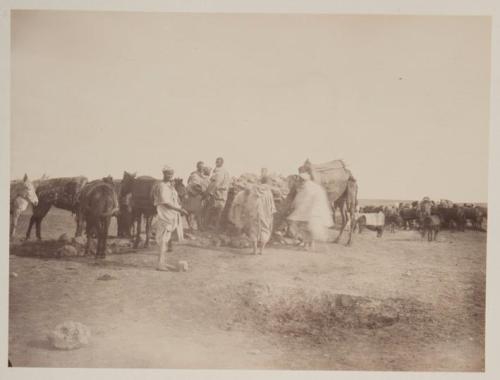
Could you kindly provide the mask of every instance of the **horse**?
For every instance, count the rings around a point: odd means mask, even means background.
[[[118,211],[118,204],[115,190],[113,184],[99,180],[80,198],[80,209],[86,224],[86,230],[87,242],[84,254],[89,255],[91,241],[94,235],[97,237],[96,258],[105,258],[106,252],[106,245],[111,217]]]
[[[465,226],[466,222],[463,208],[455,204],[451,207],[444,207],[440,204],[436,209],[436,213],[440,218],[441,224],[451,229],[457,229],[462,232],[465,231]]]
[[[38,205],[33,208],[33,213],[31,217],[26,235],[27,240],[30,238],[32,226],[36,225],[36,236],[41,241],[41,222],[47,214],[52,206],[65,210],[77,215],[76,219],[77,225],[75,236],[79,236],[80,228],[78,214],[78,195],[83,187],[88,181],[86,177],[64,177],[45,180],[41,181],[36,190],[37,195],[39,200]]]
[[[423,214],[421,222],[421,234],[424,238],[427,231],[428,241],[436,241],[437,235],[439,233],[441,221],[439,217],[440,216],[428,214]]]
[[[391,233],[394,233],[396,227],[400,227],[402,223],[402,220],[397,209],[397,208],[390,206],[385,206],[384,210],[386,225],[388,225]]]
[[[27,174],[25,174],[22,180],[11,182],[10,191],[10,237],[14,236],[20,215],[25,211],[30,203],[35,207],[36,207],[39,201],[34,185],[28,178]]]
[[[402,205],[399,210],[399,215],[401,219],[404,229],[411,229],[412,225],[419,219],[419,215],[418,209],[414,207],[410,207],[403,205]]]
[[[144,245],[145,248],[149,247],[151,224],[153,218],[156,214],[156,208],[153,201],[153,191],[155,186],[159,180],[149,176],[144,176],[136,177],[136,173],[132,174],[125,171],[123,175],[119,197],[121,199],[131,193],[130,200],[132,215],[132,223],[136,223],[136,235],[134,241],[134,248],[138,248],[142,226],[142,217],[144,216],[146,227],[146,237]],[[183,179],[175,178],[173,182],[179,197],[181,204],[185,202],[187,195],[187,191],[183,183]]]
[[[484,216],[480,208],[476,207],[472,205],[471,206],[467,205],[467,206],[464,205],[463,209],[464,213],[464,217],[466,221],[470,221],[474,230],[481,230],[482,228],[482,224]]]

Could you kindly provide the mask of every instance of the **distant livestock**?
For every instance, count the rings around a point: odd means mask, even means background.
[[[373,213],[358,212],[356,218],[356,225],[360,234],[364,228],[377,231],[377,237],[382,237],[384,229],[385,223],[385,214],[381,211]]]
[[[431,241],[435,241],[440,230],[440,226],[441,222],[440,218],[436,215],[427,215],[422,218],[421,227],[421,233],[423,238],[427,234],[428,239],[429,243]]]

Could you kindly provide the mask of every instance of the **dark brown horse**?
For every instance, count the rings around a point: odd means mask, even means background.
[[[86,224],[87,243],[85,253],[89,253],[91,241],[95,235],[97,239],[96,258],[104,258],[106,254],[106,245],[111,217],[118,212],[118,207],[117,196],[113,184],[104,181],[100,181],[92,186],[80,199],[80,209]]]
[[[39,240],[42,240],[41,231],[41,222],[47,214],[52,206],[69,211],[73,214],[77,214],[78,210],[78,194],[87,182],[87,178],[83,177],[67,177],[65,178],[57,178],[40,181],[36,191],[38,198],[38,204],[33,209],[33,213],[31,217],[28,229],[26,233],[26,239],[30,239],[31,230],[34,224],[36,227],[36,235]],[[78,236],[79,226],[79,218],[77,217],[77,221],[76,236]]]
[[[136,177],[136,173],[132,174],[125,171],[123,175],[119,197],[121,199],[130,194],[130,202],[132,214],[132,223],[136,223],[136,231],[134,243],[134,248],[138,248],[140,240],[140,235],[142,231],[142,219],[144,216],[146,227],[146,236],[144,246],[145,248],[149,247],[149,242],[151,234],[151,223],[153,218],[156,214],[156,208],[153,201],[153,191],[156,184],[160,182],[159,180],[149,176]],[[178,194],[181,203],[185,200],[187,193],[186,189],[183,183],[182,179],[176,178],[174,181],[174,186]]]

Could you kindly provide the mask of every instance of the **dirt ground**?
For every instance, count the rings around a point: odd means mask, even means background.
[[[484,337],[486,233],[473,231],[457,232],[442,231],[437,242],[429,243],[414,231],[385,232],[383,238],[377,238],[375,232],[366,231],[355,236],[352,248],[328,243],[318,245],[316,252],[305,252],[289,246],[273,245],[261,256],[251,256],[249,250],[223,247],[201,247],[189,240],[175,246],[175,252],[168,258],[173,264],[182,259],[190,263],[188,272],[156,272],[156,247],[110,255],[99,266],[92,258],[80,257],[54,259],[19,256],[11,248],[10,273],[9,357],[15,366],[42,367],[202,368],[271,369],[458,371],[484,371]],[[55,350],[49,346],[45,335],[58,324],[68,320],[80,322],[89,327],[92,334],[89,345],[72,351]],[[43,224],[44,239],[54,239],[64,232],[73,235],[74,223],[70,213],[52,209]],[[19,238],[26,230],[28,215],[23,215],[18,231]],[[110,276],[108,281],[97,280],[106,273]]]

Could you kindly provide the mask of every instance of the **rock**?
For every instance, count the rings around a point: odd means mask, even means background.
[[[188,265],[187,261],[178,261],[178,263],[177,267],[179,271],[188,271]]]
[[[66,350],[76,349],[88,344],[91,336],[90,329],[81,323],[71,321],[67,321],[60,324],[52,331],[48,333],[47,338],[52,346],[57,349]]]
[[[354,303],[352,296],[347,295],[343,294],[339,294],[335,299],[335,305],[338,307],[342,307],[346,308],[351,307]]]
[[[232,238],[229,243],[229,246],[235,248],[249,248],[251,244],[250,243],[247,238],[241,237],[234,237],[236,238]]]
[[[391,325],[395,323],[399,320],[399,314],[396,309],[388,305],[384,305],[381,301],[371,300],[370,301],[358,303],[357,308],[358,308],[357,312],[359,320],[360,325],[363,327],[374,328],[378,328]]]
[[[226,235],[220,235],[220,241],[222,246],[229,246],[231,241],[231,238]]]
[[[56,251],[56,257],[67,257],[78,256],[78,252],[76,248],[74,246],[67,244],[60,248]]]
[[[67,244],[71,243],[72,240],[71,239],[68,235],[69,234],[64,233],[61,235],[60,236],[58,240],[61,242],[67,243]]]
[[[10,275],[11,278],[17,278],[18,276],[19,275],[15,272],[12,272]]]
[[[73,237],[72,242],[74,244],[81,245],[85,245],[86,243],[86,238],[83,237],[83,236]]]

